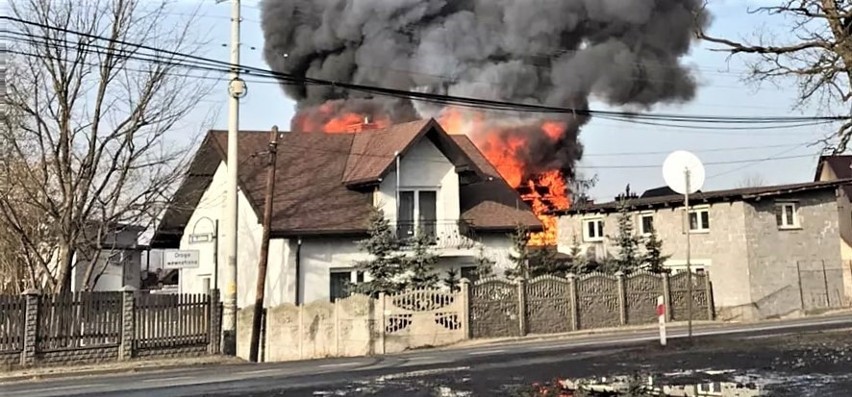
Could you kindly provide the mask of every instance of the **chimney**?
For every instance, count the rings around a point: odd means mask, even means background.
[[[350,124],[347,128],[347,132],[361,132],[367,130],[374,130],[379,129],[379,126],[371,121],[370,115],[365,115],[360,123]]]

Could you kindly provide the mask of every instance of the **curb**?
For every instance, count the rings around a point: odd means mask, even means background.
[[[27,381],[33,381],[66,378],[79,378],[100,375],[122,375],[136,373],[148,373],[163,372],[169,370],[178,368],[182,370],[214,366],[232,366],[243,365],[244,362],[238,359],[223,359],[219,361],[188,362],[157,363],[154,361],[140,361],[140,363],[152,365],[145,365],[134,367],[111,368],[107,367],[76,371],[62,371],[63,367],[55,367],[56,372],[39,373],[5,376],[0,372],[0,384]]]

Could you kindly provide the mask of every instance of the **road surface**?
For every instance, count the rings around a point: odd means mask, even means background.
[[[363,395],[378,384],[396,384],[384,393],[373,391],[374,395],[435,395],[434,389],[442,384],[465,384],[477,395],[509,395],[496,393],[494,387],[504,383],[528,384],[555,376],[567,376],[569,372],[586,376],[598,373],[605,375],[621,368],[632,371],[651,364],[640,364],[644,357],[659,354],[672,354],[668,364],[688,361],[686,357],[703,344],[726,343],[736,351],[740,343],[744,345],[760,339],[848,328],[852,328],[852,315],[812,318],[767,323],[695,326],[695,347],[685,347],[686,330],[681,327],[669,330],[670,345],[666,350],[658,347],[656,329],[555,340],[525,341],[511,343],[489,344],[469,348],[423,350],[379,357],[329,359],[297,362],[229,365],[162,371],[0,383],[0,395],[35,397],[64,396],[121,396],[125,397],[238,396]],[[624,360],[625,354],[633,354],[636,358]],[[756,365],[764,365],[755,354]],[[731,359],[742,361],[743,357]]]

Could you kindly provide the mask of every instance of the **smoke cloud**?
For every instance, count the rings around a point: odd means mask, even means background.
[[[612,104],[646,108],[659,103],[684,102],[693,98],[697,87],[691,70],[679,61],[690,50],[696,25],[706,26],[709,17],[700,11],[703,0],[263,0],[261,4],[265,41],[264,56],[273,71],[342,82],[469,97],[584,109],[592,98]],[[541,133],[541,116],[497,113],[488,116],[492,124],[510,120],[515,127],[501,130],[503,134],[526,134],[525,155],[533,168],[559,168],[569,176],[573,175],[573,166],[583,153],[578,139],[579,129],[588,119],[577,115],[560,116],[567,129],[556,142]],[[442,108],[398,99],[373,98],[328,87],[282,85],[287,95],[297,101],[300,113],[331,100],[342,100],[341,111],[348,106],[392,118],[394,122],[438,115]],[[526,127],[517,127],[519,120],[527,120]]]

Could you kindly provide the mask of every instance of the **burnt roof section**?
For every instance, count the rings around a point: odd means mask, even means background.
[[[272,226],[272,233],[275,237],[359,234],[366,232],[372,207],[372,189],[363,189],[376,185],[393,168],[395,151],[402,155],[422,139],[429,139],[456,167],[456,171],[467,176],[465,180],[475,182],[461,186],[460,193],[461,216],[476,230],[512,230],[519,222],[534,230],[541,230],[542,225],[521,198],[499,175],[466,136],[449,136],[433,119],[393,126],[388,129],[336,134],[316,133],[281,133],[279,140]],[[152,241],[154,247],[174,247],[178,245],[184,229],[200,199],[209,186],[220,163],[226,161],[227,131],[210,131],[192,162],[188,174],[166,212]],[[266,175],[265,162],[269,131],[241,131],[239,135],[239,185],[256,214],[261,214]]]
[[[842,180],[815,182],[735,189],[701,192],[690,195],[690,201],[696,204],[731,201],[755,200],[764,197],[780,196],[826,189],[835,189],[840,186],[852,184],[852,179],[842,179]],[[675,195],[640,198],[631,200],[627,203],[633,209],[664,207],[679,207],[683,205],[683,195]],[[613,212],[618,210],[619,201],[587,205],[555,213],[562,215],[570,215],[594,212]]]

